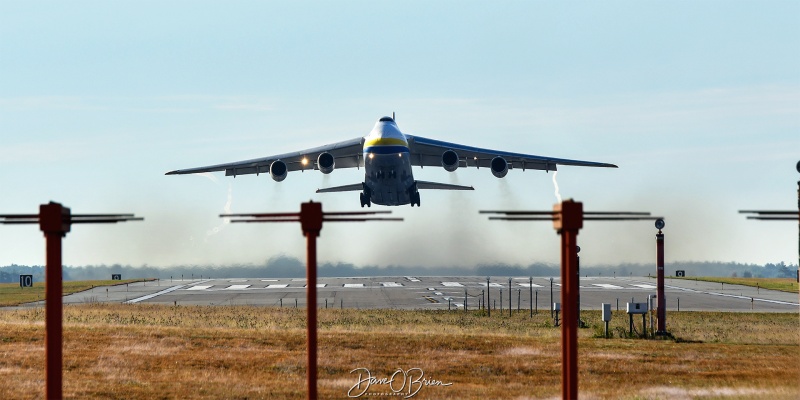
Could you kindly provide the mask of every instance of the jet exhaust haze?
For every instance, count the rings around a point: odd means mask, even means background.
[[[552,179],[554,186],[554,192],[557,202],[557,203],[561,203],[562,199],[557,181],[557,172],[556,170],[553,174]]]

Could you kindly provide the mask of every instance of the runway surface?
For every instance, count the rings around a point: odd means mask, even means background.
[[[538,310],[547,310],[551,301],[551,281],[549,277],[492,277],[487,288],[487,277],[408,277],[318,278],[318,307],[421,309],[473,309],[488,303],[493,309],[515,309],[528,310],[532,307]],[[250,279],[167,280],[97,288],[64,297],[64,304],[102,302],[183,305],[243,305],[285,307],[306,307],[306,290],[305,279]],[[734,285],[687,280],[667,279],[665,283],[666,304],[669,311],[800,312],[798,294]],[[602,303],[610,303],[613,310],[624,310],[627,302],[646,302],[649,295],[656,295],[656,279],[647,277],[582,277],[580,281],[580,298],[581,310],[599,310]],[[560,279],[554,278],[552,282],[552,302],[560,302]]]

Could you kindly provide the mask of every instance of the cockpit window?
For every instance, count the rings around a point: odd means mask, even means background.
[[[391,117],[385,116],[379,119],[380,122],[393,122],[393,119]]]

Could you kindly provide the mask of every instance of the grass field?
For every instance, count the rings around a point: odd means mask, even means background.
[[[4,283],[0,284],[0,306],[7,306],[42,300],[45,298],[45,287],[44,282],[35,282],[32,287],[21,288],[18,283]],[[62,291],[64,295],[79,292],[90,289],[97,286],[108,286],[142,281],[142,279],[133,279],[129,280],[107,280],[85,281],[63,281]]]
[[[763,288],[765,289],[776,290],[793,293],[798,293],[800,289],[800,286],[794,278],[761,278],[717,277],[689,277],[677,278],[673,277],[672,279],[694,280],[701,281],[740,285]]]
[[[97,304],[67,306],[64,311],[64,394],[70,398],[180,399],[192,398],[261,399],[305,398],[305,310],[288,308],[121,305]],[[560,397],[560,330],[553,327],[547,311],[530,318],[527,312],[488,318],[477,312],[323,309],[319,311],[319,389],[321,398],[344,398],[367,370],[376,380],[387,379],[399,369],[418,379],[421,370],[429,383],[453,383],[448,386],[416,385],[418,399],[527,399]],[[590,327],[579,331],[581,398],[642,399],[720,398],[733,399],[800,399],[800,321],[796,314],[670,312],[667,326],[676,340],[648,340],[627,338],[627,315],[615,311],[611,339],[603,339],[599,312],[583,311],[582,315]],[[0,381],[0,398],[43,398],[44,340],[43,309],[0,310]],[[367,389],[362,398],[390,397],[376,394],[392,392],[388,385],[376,384],[351,391],[351,396]],[[395,389],[405,374],[396,374]]]

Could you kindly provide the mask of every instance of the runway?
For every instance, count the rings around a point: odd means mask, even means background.
[[[377,308],[412,309],[474,309],[483,304],[490,304],[493,310],[509,309],[531,310],[548,310],[551,302],[560,302],[560,278],[552,278],[552,301],[551,300],[551,277],[491,277],[487,285],[487,277],[441,277],[408,276],[392,277],[318,278],[318,307],[371,309]],[[306,290],[305,279],[292,278],[268,279],[235,279],[167,280],[97,288],[64,297],[64,304],[100,302],[183,305],[242,305],[284,307],[306,307]],[[799,312],[798,294],[742,286],[689,280],[669,279],[664,283],[667,311]],[[646,302],[649,295],[656,295],[656,280],[648,277],[581,277],[580,282],[580,305],[583,310],[599,310],[602,303],[610,303],[613,309],[625,310],[626,302]],[[36,302],[26,306],[37,306]]]

